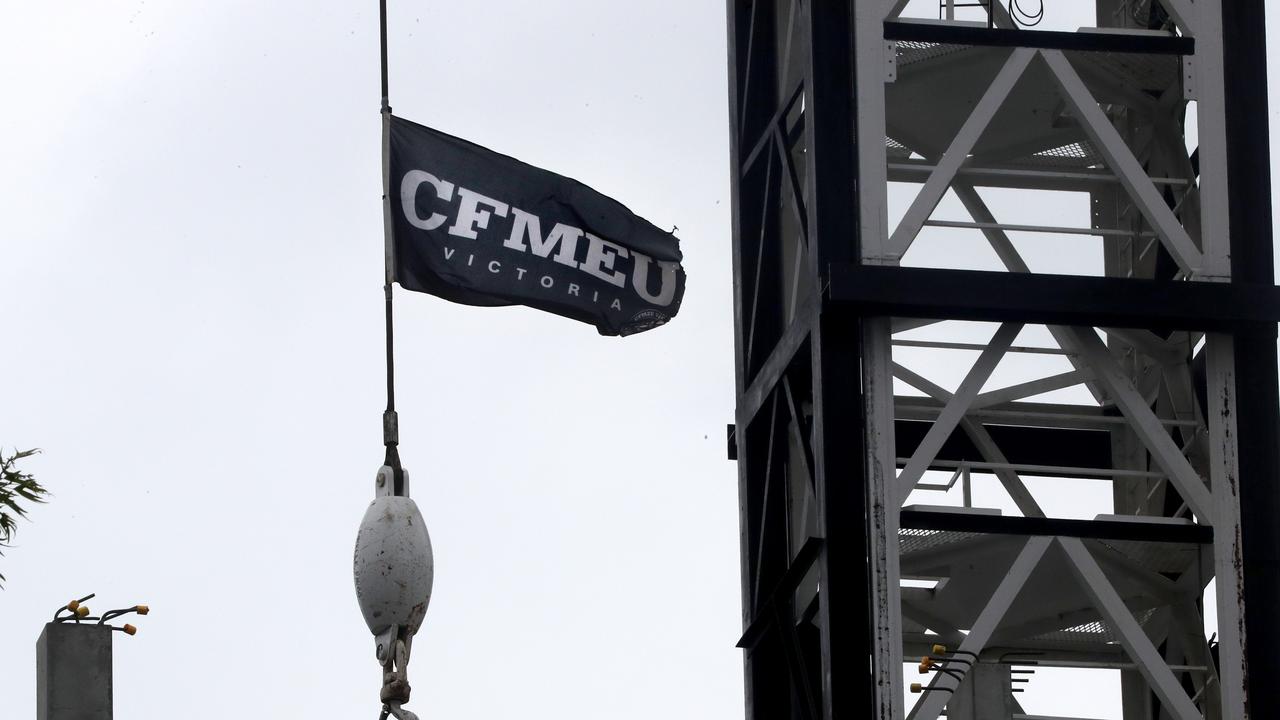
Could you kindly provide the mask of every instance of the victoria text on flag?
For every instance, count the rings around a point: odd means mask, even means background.
[[[686,284],[678,239],[631,212],[620,203],[576,181],[524,163],[469,142],[396,117],[390,117],[388,183],[396,281],[406,289],[425,292],[459,303],[487,306],[522,304],[592,324],[604,335],[629,335],[664,324],[677,314]]]

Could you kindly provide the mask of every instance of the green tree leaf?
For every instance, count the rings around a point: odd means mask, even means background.
[[[0,447],[0,548],[9,546],[16,531],[16,518],[26,516],[28,508],[24,503],[44,503],[49,493],[30,473],[24,472],[17,468],[18,461],[39,453],[40,449],[32,449],[14,452],[6,456]],[[0,573],[0,584],[6,578]]]

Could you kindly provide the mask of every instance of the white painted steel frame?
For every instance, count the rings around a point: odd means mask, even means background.
[[[873,614],[877,642],[876,653],[883,661],[875,664],[879,720],[896,720],[903,716],[902,673],[903,651],[901,643],[901,577],[898,548],[900,499],[897,485],[891,326],[885,318],[874,318],[863,323],[862,341],[864,402],[867,416],[866,447],[868,503],[872,576]]]
[[[1005,324],[1000,327],[930,429],[897,480],[897,505],[902,506],[947,439],[959,424],[974,400],[1022,328],[1021,324]]]
[[[964,638],[957,650],[966,653],[980,654],[1050,546],[1051,538],[1033,537],[1028,540],[999,585]],[[936,673],[920,701],[908,715],[908,720],[937,720],[951,693],[959,686],[960,682],[950,674]]]
[[[876,506],[874,564],[886,573],[897,567],[896,514],[902,501],[934,463],[940,445],[956,430],[964,430],[1024,515],[1045,515],[983,425],[998,416],[1028,420],[1036,413],[1000,409],[1038,394],[1085,383],[1097,401],[1117,406],[1123,418],[1083,418],[1061,411],[1039,421],[1051,426],[1122,427],[1135,434],[1162,472],[1155,473],[1115,468],[1115,476],[1167,476],[1199,521],[1215,529],[1210,576],[1217,576],[1219,662],[1216,705],[1203,716],[1174,674],[1188,667],[1167,662],[1124,603],[1107,574],[1129,573],[1156,589],[1163,586],[1141,568],[1097,560],[1083,540],[1069,538],[1032,538],[960,645],[961,649],[980,651],[1051,544],[1059,546],[1102,617],[1117,631],[1132,662],[1128,667],[1147,684],[1174,718],[1248,718],[1244,700],[1243,609],[1239,588],[1240,540],[1232,342],[1228,335],[1209,335],[1205,345],[1209,407],[1195,409],[1185,385],[1170,376],[1158,385],[1179,410],[1171,417],[1153,411],[1141,367],[1164,367],[1155,375],[1182,372],[1178,347],[1143,329],[1105,329],[1111,348],[1100,339],[1094,327],[1050,327],[1050,331],[1074,369],[985,392],[983,386],[1017,334],[1018,325],[1001,326],[955,393],[894,362],[888,333],[926,327],[937,321],[897,319],[870,323],[864,337],[864,387],[867,391],[871,505]],[[954,224],[981,231],[1010,272],[1030,272],[1005,233],[1009,230],[1063,230],[1000,224],[972,183],[1008,184],[1050,190],[1119,183],[1151,228],[1134,234],[1156,236],[1179,266],[1183,278],[1229,280],[1230,242],[1224,110],[1221,4],[1218,0],[1161,0],[1184,35],[1195,37],[1197,51],[1187,68],[1195,98],[1199,139],[1199,183],[1190,186],[1183,178],[1150,175],[1062,51],[1015,49],[940,158],[889,163],[885,147],[886,111],[883,83],[898,76],[885,70],[894,49],[883,41],[880,24],[899,15],[908,0],[855,1],[859,199],[862,258],[868,264],[897,265],[924,226]],[[1045,63],[1071,112],[1107,165],[1109,173],[972,168],[965,162],[986,127],[1032,61]],[[890,471],[894,416],[903,417],[899,403],[886,398],[887,374],[918,388],[940,403],[929,432],[895,479]],[[887,186],[891,175],[923,179],[923,186],[896,229],[887,224]],[[895,634],[910,603],[897,601],[884,576],[877,577],[877,633]],[[1191,232],[1164,200],[1163,187],[1180,188],[1199,204],[1200,226]],[[974,222],[931,221],[929,217],[948,188],[956,193]],[[935,720],[946,704],[946,692],[927,692],[908,716],[912,720]],[[877,643],[878,667],[900,667],[901,651],[895,642]],[[1182,448],[1170,434],[1173,428],[1200,428]],[[1171,110],[1172,102],[1143,102],[1145,110]],[[938,673],[934,685],[955,688],[955,678]],[[1200,592],[1202,587],[1188,588],[1185,576],[1171,593]],[[1096,226],[1084,232],[1112,237],[1120,231]],[[1207,446],[1204,457],[1188,458],[1201,441]],[[1197,618],[1180,605],[1183,626]],[[1007,13],[1000,12],[995,23],[1009,27]],[[1210,697],[1200,684],[1196,701]],[[1010,718],[1036,718],[1015,712]],[[912,615],[928,615],[915,606]]]
[[[1019,48],[1013,52],[1005,63],[954,138],[890,237],[885,250],[885,259],[899,262],[954,180],[958,172],[998,111],[1035,56],[1037,51],[1027,48]],[[858,108],[861,122],[862,109]],[[882,138],[878,144],[885,144]]]

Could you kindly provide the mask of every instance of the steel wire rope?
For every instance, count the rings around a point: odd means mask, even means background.
[[[393,494],[399,496],[404,494],[404,474],[398,451],[398,415],[395,408],[393,292],[394,272],[394,249],[385,252],[384,289],[386,385],[387,402],[383,417],[383,438],[385,450],[384,464],[392,468]],[[379,0],[380,89],[381,93],[380,111],[383,124],[383,196],[384,234],[390,233],[389,203],[389,166],[387,133],[392,111],[389,101],[388,43],[387,36],[387,0]]]

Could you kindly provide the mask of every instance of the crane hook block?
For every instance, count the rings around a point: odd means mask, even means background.
[[[431,543],[423,518],[415,502],[410,497],[380,494],[371,503],[365,513],[358,532],[354,555],[354,577],[358,604],[370,631],[376,636],[395,626],[405,628],[411,634],[416,633],[424,618],[432,590],[434,567]]]

